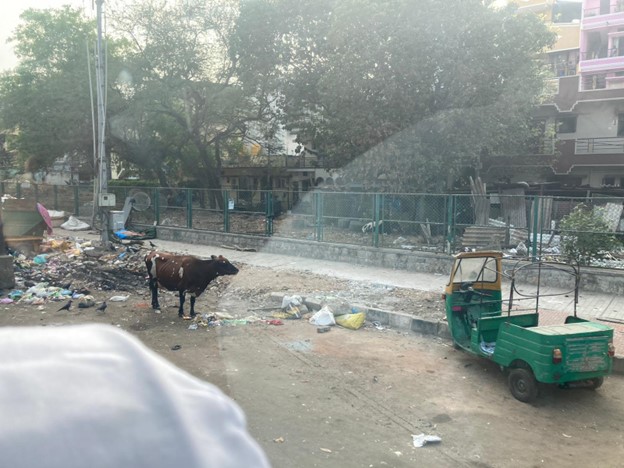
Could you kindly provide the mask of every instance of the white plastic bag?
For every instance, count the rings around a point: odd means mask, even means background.
[[[309,322],[314,325],[321,326],[327,326],[336,324],[332,311],[326,306],[324,306],[309,319]]]
[[[286,309],[291,305],[295,307],[300,307],[303,302],[302,297],[297,295],[291,296],[285,295],[283,298],[281,307],[282,309]]]
[[[81,221],[77,218],[71,215],[68,220],[60,226],[63,229],[73,231],[87,230],[91,228],[88,224]]]
[[[414,447],[419,448],[429,443],[440,443],[442,439],[438,436],[432,435],[426,435],[424,433],[417,435],[412,435],[413,439],[413,443]]]

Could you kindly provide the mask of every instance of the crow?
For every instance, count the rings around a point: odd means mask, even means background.
[[[72,304],[72,300],[69,300],[65,305],[58,310],[59,311],[65,310],[69,311]]]
[[[156,248],[156,246],[153,242],[149,241],[149,243],[152,248]]]
[[[106,310],[107,306],[106,301],[104,301],[101,305],[96,308],[96,311],[103,312]]]

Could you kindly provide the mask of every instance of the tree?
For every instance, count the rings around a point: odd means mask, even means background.
[[[601,258],[608,252],[617,248],[619,244],[615,236],[611,233],[608,225],[600,214],[583,204],[578,204],[573,211],[562,219],[561,224],[562,249],[564,254],[577,261],[582,265],[589,265],[593,259]]]
[[[199,179],[208,188],[220,188],[220,169],[231,148],[239,148],[238,143],[247,134],[249,122],[266,122],[272,118],[268,98],[259,88],[243,87],[237,77],[237,59],[232,55],[230,41],[237,14],[236,2],[225,0],[198,1],[194,0],[172,4],[162,0],[149,0],[123,5],[113,12],[115,33],[131,40],[127,66],[128,79],[115,88],[127,103],[127,110],[116,117],[114,126],[124,130],[113,132],[117,147],[138,148],[146,141],[152,153],[142,153],[142,158],[156,157],[154,167],[161,167],[161,162],[176,164],[180,177]]]
[[[416,9],[410,0],[256,0],[247,2],[241,13],[240,25],[258,24],[257,28],[242,27],[238,29],[242,49],[257,51],[241,55],[257,59],[247,63],[250,73],[263,57],[280,75],[280,80],[272,78],[282,99],[285,125],[298,131],[302,142],[314,146],[353,178],[373,184],[382,176],[397,188],[441,190],[448,175],[455,175],[464,166],[477,166],[483,154],[505,154],[518,150],[530,133],[530,113],[543,87],[544,81],[538,56],[554,38],[540,21],[532,15],[516,15],[511,8],[496,11],[479,0],[421,1]],[[272,13],[259,15],[265,8]]]
[[[15,51],[19,61],[18,67],[0,76],[0,122],[4,131],[9,134],[8,146],[15,151],[24,169],[31,171],[46,170],[58,158],[68,156],[77,158],[93,170],[93,128],[89,67],[93,67],[92,54],[87,52],[95,42],[95,23],[84,17],[80,11],[69,7],[53,10],[26,10],[21,17],[22,22],[10,40],[15,43]],[[114,71],[115,46],[112,42],[109,46],[109,67]]]

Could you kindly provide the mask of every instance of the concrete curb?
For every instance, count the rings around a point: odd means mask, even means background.
[[[418,317],[410,314],[379,309],[357,304],[351,304],[349,306],[366,313],[366,320],[370,322],[377,322],[381,325],[393,328],[415,332],[424,335],[432,335],[451,341],[451,335],[446,321],[435,320]],[[612,373],[619,375],[624,375],[624,356],[618,356],[616,355],[613,360]],[[305,305],[312,311],[320,310],[323,304],[314,299],[306,299],[305,296],[301,296]],[[281,303],[286,294],[278,293],[272,293],[271,296],[275,301]]]

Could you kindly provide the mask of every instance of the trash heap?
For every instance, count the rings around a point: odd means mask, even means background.
[[[94,241],[83,241],[66,238],[50,238],[41,244],[39,254],[35,255],[13,250],[15,278],[16,284],[12,291],[1,291],[0,301],[4,303],[16,302],[39,305],[49,301],[58,301],[72,299],[89,300],[91,291],[121,291],[134,292],[145,288],[145,270],[143,259],[145,252],[140,243],[124,244],[109,243],[105,245]]]

